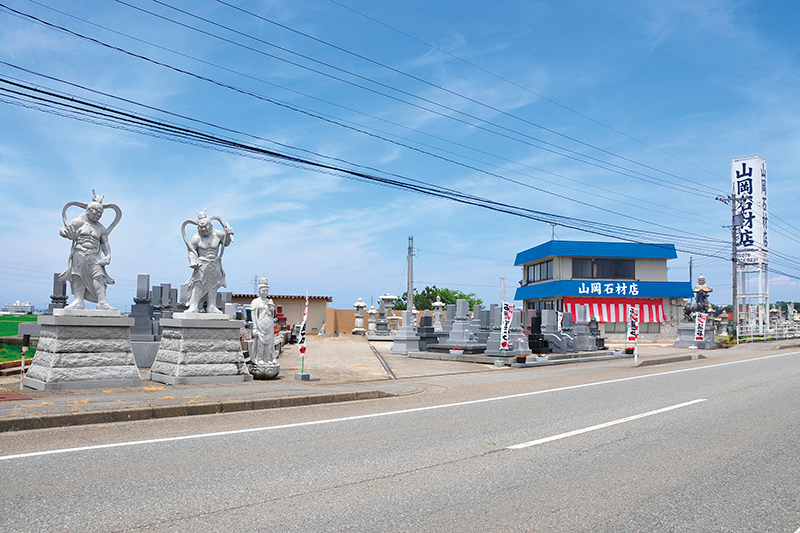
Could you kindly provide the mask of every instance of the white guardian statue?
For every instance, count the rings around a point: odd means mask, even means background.
[[[115,310],[106,299],[106,286],[115,282],[106,272],[106,266],[111,262],[111,249],[107,237],[122,218],[121,208],[113,204],[102,204],[103,196],[98,196],[93,189],[92,201],[88,203],[78,202],[68,202],[61,211],[64,224],[59,233],[63,237],[73,241],[67,268],[59,275],[60,280],[69,281],[74,300],[66,309],[85,309],[85,301],[97,303],[97,310]],[[105,209],[113,209],[117,215],[108,228],[99,223]],[[73,205],[87,210],[69,222],[66,215],[67,209]]]
[[[181,227],[181,232],[188,250],[189,265],[193,269],[193,273],[186,283],[189,293],[187,313],[200,313],[204,302],[208,313],[222,314],[216,306],[216,297],[219,287],[226,287],[225,273],[222,267],[222,258],[225,248],[233,242],[234,231],[224,220],[217,216],[207,217],[205,209],[197,214],[197,220],[185,220]],[[187,224],[193,224],[198,227],[197,232],[190,240],[186,238],[185,228]],[[212,226],[215,219],[222,225],[223,230],[217,230]]]

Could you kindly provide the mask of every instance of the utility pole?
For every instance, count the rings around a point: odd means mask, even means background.
[[[408,277],[407,300],[407,311],[413,311],[414,304],[413,289],[413,252],[414,254],[413,236],[409,236],[408,247]]]
[[[738,294],[738,279],[737,256],[737,228],[742,226],[743,218],[741,214],[737,215],[737,203],[741,203],[750,198],[747,194],[737,197],[734,193],[727,196],[718,196],[716,199],[726,204],[730,203],[731,207],[731,216],[732,222],[731,226],[732,244],[731,254],[732,268],[732,290],[733,332],[733,340],[737,340],[738,336],[739,313]]]

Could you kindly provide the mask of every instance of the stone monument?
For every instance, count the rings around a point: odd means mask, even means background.
[[[102,203],[103,197],[93,193],[92,202],[68,202],[62,210],[63,226],[59,233],[63,237],[73,241],[67,268],[59,278],[68,281],[75,301],[63,309],[53,309],[53,315],[39,316],[40,338],[32,365],[23,379],[23,385],[40,390],[80,389],[85,388],[142,386],[144,381],[135,362],[130,340],[130,329],[134,322],[133,318],[121,317],[119,311],[111,307],[106,298],[107,285],[113,283],[105,268],[110,263],[111,251],[107,237],[122,218],[122,213],[118,205]],[[117,215],[107,229],[99,221],[105,209],[112,209]],[[68,222],[66,215],[68,208],[73,206],[84,208],[86,212]],[[97,303],[97,310],[85,309],[85,301]]]
[[[395,354],[406,355],[410,352],[415,352],[420,350],[419,343],[420,338],[417,332],[417,328],[413,311],[405,309],[402,313],[402,326],[395,331],[393,337],[393,344],[390,353]]]
[[[378,314],[375,323],[375,330],[369,330],[366,335],[368,340],[373,341],[393,341],[392,333],[389,326],[389,311],[394,308],[394,303],[397,297],[387,293],[379,298],[379,305]]]
[[[678,337],[672,347],[681,348],[695,347],[699,349],[713,349],[718,348],[715,337],[715,329],[710,314],[707,318],[705,325],[698,330],[696,323],[696,315],[709,313],[709,294],[714,290],[706,282],[705,277],[701,274],[698,278],[698,284],[693,289],[695,296],[695,303],[684,307],[684,320],[679,324],[677,329]],[[702,341],[697,338],[699,333],[702,333]]]
[[[364,320],[365,314],[364,310],[367,306],[363,301],[363,300],[360,296],[355,304],[352,306],[356,308],[355,316],[354,327],[351,334],[358,335],[363,335],[367,332],[364,327]]]
[[[435,331],[438,332],[442,331],[443,327],[443,323],[442,318],[443,309],[446,305],[437,294],[436,301],[431,304],[434,310],[433,325]]]
[[[204,211],[198,213],[198,221],[186,220],[181,227],[181,232],[188,251],[189,265],[194,270],[187,284],[189,306],[186,312],[175,313],[172,318],[161,319],[162,337],[155,360],[147,377],[151,380],[173,385],[203,383],[249,381],[253,378],[246,367],[240,341],[240,329],[243,325],[242,321],[232,320],[216,307],[216,294],[219,287],[225,286],[224,272],[221,261],[225,247],[232,243],[233,231],[219,216],[208,217]],[[186,238],[185,229],[187,224],[198,225],[198,233],[190,240]],[[225,231],[216,230],[212,227],[212,220],[218,220]],[[201,312],[201,306],[206,308],[207,312]]]
[[[273,379],[280,373],[280,365],[276,362],[277,356],[275,346],[275,325],[276,307],[273,300],[269,298],[269,284],[266,278],[259,279],[258,291],[259,297],[251,301],[251,314],[253,327],[252,332],[253,336],[252,347],[250,351],[250,373],[257,379]]]
[[[521,324],[521,310],[518,306],[513,309],[511,320],[509,326],[508,349],[501,349],[502,307],[492,305],[489,311],[493,314],[492,327],[492,331],[487,341],[485,355],[502,359],[504,363],[511,364],[518,357],[526,357],[532,353],[529,347],[528,342]]]

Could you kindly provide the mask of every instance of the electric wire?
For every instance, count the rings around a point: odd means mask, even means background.
[[[700,194],[710,194],[694,187],[684,186],[581,153],[531,136],[453,108],[396,88],[289,50],[176,8],[162,2],[158,3],[208,23],[304,58],[348,74],[443,108],[449,111],[492,126],[506,132],[499,131],[460,119],[347,80],[265,52],[164,16],[120,0],[114,0],[119,3],[161,19],[271,58],[287,63],[391,99],[492,134],[589,165],[649,183],[658,185],[678,191],[693,191]],[[251,96],[255,94],[154,60],[128,51],[36,17],[1,4],[0,6],[44,25],[151,62],[216,84]],[[710,187],[700,184],[716,195],[719,191]],[[261,99],[275,103],[275,101],[262,96]],[[514,136],[530,139],[529,142]],[[537,142],[548,146],[541,146]]]
[[[27,1],[82,22],[153,47],[241,76],[331,105],[377,120],[471,150],[517,165],[590,187],[594,190],[601,190],[627,199],[627,196],[605,188],[534,167],[475,148],[424,132],[378,117],[317,97],[220,65],[189,55],[107,27],[40,3],[34,0]],[[361,125],[354,130],[390,143],[450,162],[460,163],[405,144],[412,143],[496,168],[530,178],[541,179],[519,171],[482,161],[472,157],[397,136],[387,132]],[[676,212],[683,213],[696,220],[698,215],[689,211],[674,209],[669,212],[661,209],[659,204],[642,199],[639,204],[627,201],[613,200],[605,196],[595,194],[593,196],[643,210],[643,204],[651,205],[650,210],[672,215]],[[305,109],[303,110],[323,116],[337,123],[347,123],[354,126],[352,121]],[[583,193],[585,190],[561,184],[561,187]],[[369,129],[382,135],[372,135],[361,128]],[[544,188],[532,187],[548,194],[553,194]],[[385,137],[390,136],[402,139],[403,143]],[[700,214],[699,217],[712,221],[717,220]],[[285,102],[281,102],[284,106],[295,107],[300,106],[291,106]],[[521,186],[531,187],[528,183]],[[630,217],[626,213],[621,216]]]
[[[237,153],[242,152],[264,156],[314,170],[339,173],[346,177],[380,184],[409,191],[450,200],[491,210],[544,222],[554,219],[559,219],[559,224],[569,228],[604,236],[634,242],[645,242],[640,238],[631,238],[636,232],[641,236],[680,237],[656,232],[644,232],[640,230],[557,215],[503,203],[408,178],[403,181],[382,177],[293,156],[192,130],[184,127],[176,127],[137,116],[130,112],[120,112],[105,106],[102,111],[97,110],[97,106],[74,97],[70,97],[67,109],[73,108],[78,104],[85,106],[87,113],[96,112],[101,120],[111,115],[116,121],[132,123],[137,128],[152,128],[155,132],[180,141],[190,140],[199,144],[225,148]],[[68,98],[39,89],[32,89],[35,95],[45,94],[54,100],[45,102],[52,105]],[[0,79],[5,84],[15,86],[19,84]],[[706,255],[702,251],[692,252],[698,255]],[[3,86],[3,92],[14,92]],[[107,125],[118,126],[112,121],[108,121]],[[32,96],[36,99],[43,100],[42,96]]]
[[[533,90],[461,57],[433,44],[418,38],[413,35],[334,0],[328,0],[332,3],[389,29],[397,33],[420,43],[493,77],[531,94],[567,111],[583,118],[611,131],[676,160],[721,179],[726,179],[725,177],[703,168],[697,165],[656,147],[591,117]]]

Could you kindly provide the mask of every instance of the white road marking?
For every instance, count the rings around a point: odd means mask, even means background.
[[[695,400],[639,414],[589,427],[531,441],[515,445],[509,446],[508,449],[521,449],[577,435],[601,429],[635,420],[646,417],[685,407],[706,401],[706,399]]]
[[[702,370],[799,354],[800,352],[792,352],[758,358],[717,364],[616,379],[515,394],[447,404],[354,416],[289,424],[181,436],[142,440],[42,451],[0,456],[0,461],[104,449],[179,441],[250,433],[335,423],[357,420],[390,416],[492,402],[596,386],[663,376],[672,374]]]

